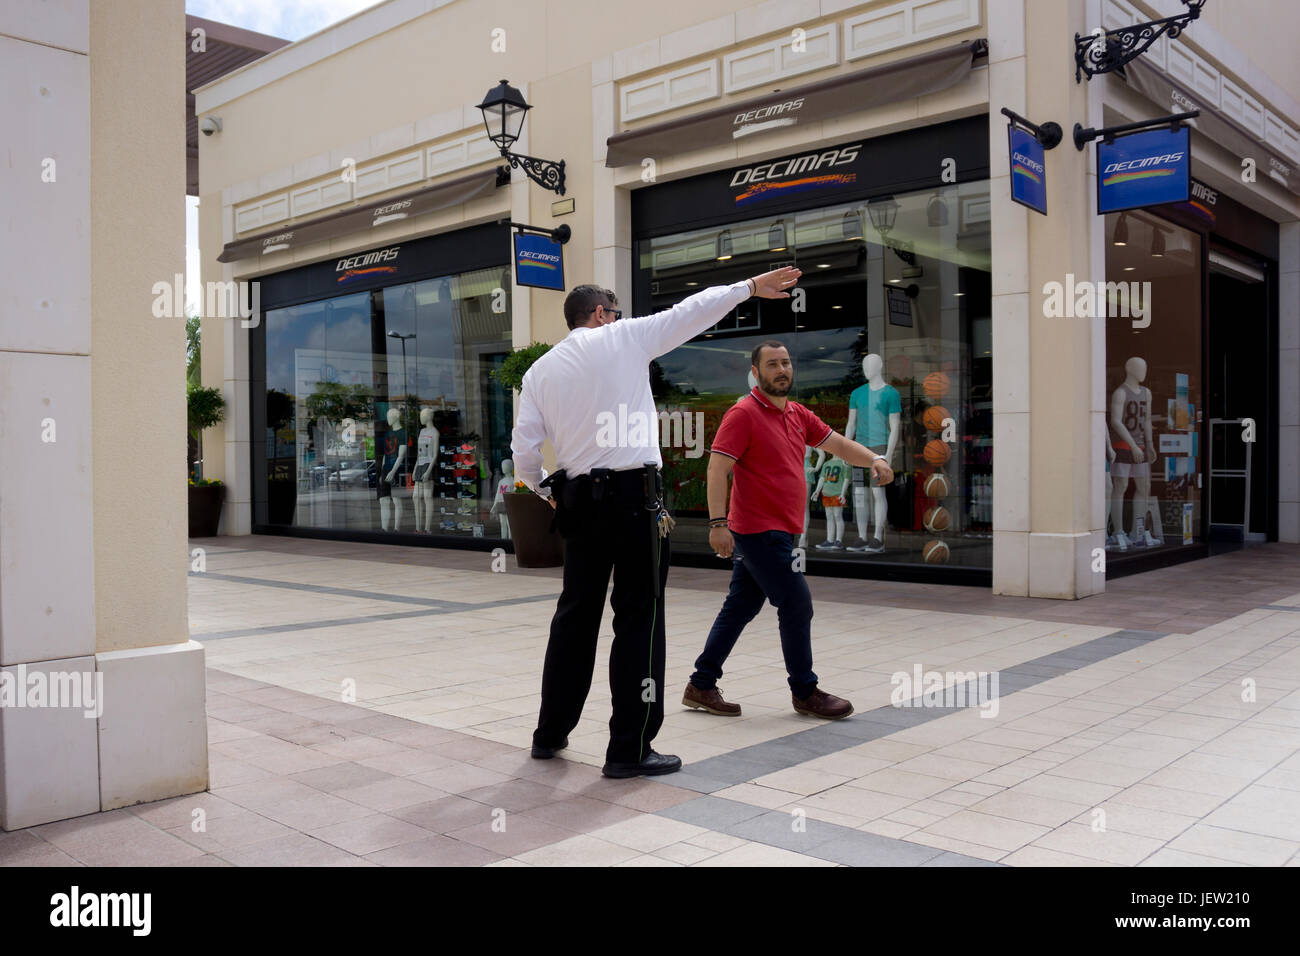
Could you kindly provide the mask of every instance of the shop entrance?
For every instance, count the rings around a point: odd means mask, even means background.
[[[1208,302],[1209,340],[1207,415],[1209,422],[1209,533],[1212,552],[1236,549],[1246,543],[1266,540],[1269,523],[1269,480],[1274,468],[1273,416],[1274,358],[1276,354],[1269,318],[1268,273],[1265,264],[1216,247],[1209,252]]]

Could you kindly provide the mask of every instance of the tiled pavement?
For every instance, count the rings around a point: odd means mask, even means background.
[[[191,632],[207,649],[211,791],[0,835],[0,863],[86,865],[1195,865],[1300,865],[1300,547],[1268,546],[1113,582],[1104,596],[1074,603],[1005,599],[981,590],[813,578],[815,656],[823,687],[854,700],[858,713],[844,722],[820,723],[791,711],[771,608],[755,619],[732,658],[721,687],[746,710],[742,719],[715,718],[679,707],[680,691],[725,587],[724,571],[675,569],[669,581],[666,719],[656,749],[683,755],[684,772],[653,780],[609,781],[598,774],[606,736],[608,612],[592,695],[563,759],[536,762],[527,755],[547,626],[559,580],[556,571],[492,571],[489,554],[258,537],[205,540],[207,570],[190,576]],[[997,673],[998,707],[893,706],[891,676],[921,671]]]

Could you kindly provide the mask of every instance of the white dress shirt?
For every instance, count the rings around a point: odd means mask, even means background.
[[[511,447],[517,477],[538,494],[548,497],[549,489],[541,489],[544,439],[550,438],[555,451],[557,468],[565,470],[570,478],[590,473],[594,468],[635,469],[652,460],[661,466],[658,416],[649,382],[649,363],[711,327],[752,294],[747,280],[728,285],[710,287],[692,295],[667,310],[646,317],[622,319],[600,327],[577,327],[533,364],[522,380],[518,418],[513,431]]]

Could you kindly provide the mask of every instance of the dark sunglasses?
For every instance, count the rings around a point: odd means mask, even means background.
[[[621,319],[623,313],[620,309],[598,306],[594,309],[590,310],[589,315],[602,308],[607,312],[613,314],[615,321]]]

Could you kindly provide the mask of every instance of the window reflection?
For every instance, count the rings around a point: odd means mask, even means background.
[[[493,312],[493,290],[510,286],[505,268],[488,268],[273,310],[266,312],[266,394],[264,430],[266,445],[266,522],[273,525],[414,534],[499,535],[498,518],[489,514],[503,458],[509,458],[511,395],[488,375],[512,349],[509,311]]]
[[[777,338],[788,347],[796,369],[792,398],[808,406],[836,430],[846,432],[852,413],[856,440],[890,450],[897,479],[885,489],[867,488],[862,469],[850,469],[840,521],[831,521],[820,494],[810,501],[804,544],[810,555],[838,560],[943,564],[991,568],[992,492],[992,434],[989,201],[986,181],[726,224],[637,242],[637,265],[651,294],[647,312],[667,307],[695,291],[788,264],[801,268],[800,295],[788,301],[750,299],[704,334],[652,364],[651,382],[659,410],[702,415],[706,449],[727,409],[746,395],[751,350],[760,341]],[[664,448],[666,480],[684,547],[706,551],[706,455],[692,459],[685,448]],[[805,466],[810,500],[827,464],[810,452]]]

